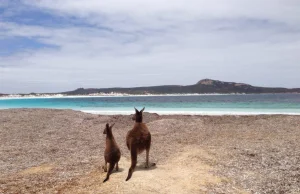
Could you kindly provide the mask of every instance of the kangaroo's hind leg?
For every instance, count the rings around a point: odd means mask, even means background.
[[[117,162],[116,165],[116,171],[119,171],[119,167]]]
[[[150,149],[146,149],[146,161],[145,168],[149,168],[149,153]]]
[[[146,147],[145,145],[146,151],[146,161],[145,168],[149,168],[149,155],[151,144],[151,136],[150,134],[149,139],[146,143]]]
[[[105,161],[105,163],[103,167],[105,173],[106,171],[107,173],[107,161]]]

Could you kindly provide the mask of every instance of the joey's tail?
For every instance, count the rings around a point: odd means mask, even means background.
[[[111,163],[110,162],[109,167],[106,178],[105,179],[103,182],[103,183],[107,181],[108,179],[109,181],[109,177],[113,170],[115,165],[115,163]]]

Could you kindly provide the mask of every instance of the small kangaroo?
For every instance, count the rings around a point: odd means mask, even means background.
[[[128,181],[131,177],[133,173],[137,163],[137,155],[141,153],[145,150],[146,150],[146,163],[145,168],[149,168],[149,154],[151,143],[151,135],[145,123],[142,122],[143,120],[142,114],[145,108],[144,108],[140,111],[138,111],[135,107],[135,114],[132,119],[135,120],[135,124],[132,130],[128,131],[126,138],[126,142],[127,146],[130,151],[131,155],[131,167],[130,167],[126,181]]]
[[[103,182],[106,182],[109,178],[110,174],[111,174],[114,167],[116,164],[116,171],[118,171],[119,170],[118,163],[120,159],[121,155],[120,149],[119,148],[116,142],[112,133],[112,128],[114,125],[113,123],[110,127],[108,123],[107,123],[105,128],[103,134],[106,134],[106,146],[105,150],[104,155],[105,160],[104,171],[107,172],[107,176]],[[108,172],[107,169],[107,163],[109,163],[109,167]]]

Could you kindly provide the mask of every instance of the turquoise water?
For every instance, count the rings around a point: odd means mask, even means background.
[[[214,114],[218,115],[227,114],[300,114],[300,94],[256,94],[254,95],[216,95],[170,96],[145,96],[123,97],[71,97],[49,98],[5,99],[4,98],[0,100],[0,109],[15,108],[44,108],[67,109],[80,110],[86,112],[104,114],[133,114],[133,107],[141,108],[146,106],[146,111],[151,112],[156,112],[162,114]]]

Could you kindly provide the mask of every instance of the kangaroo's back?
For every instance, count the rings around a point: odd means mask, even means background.
[[[144,150],[150,147],[151,141],[151,135],[145,123],[135,123],[135,124],[132,130],[128,131],[126,138],[126,141],[128,149],[129,149],[134,146],[135,147],[137,148],[138,153],[140,153]]]

